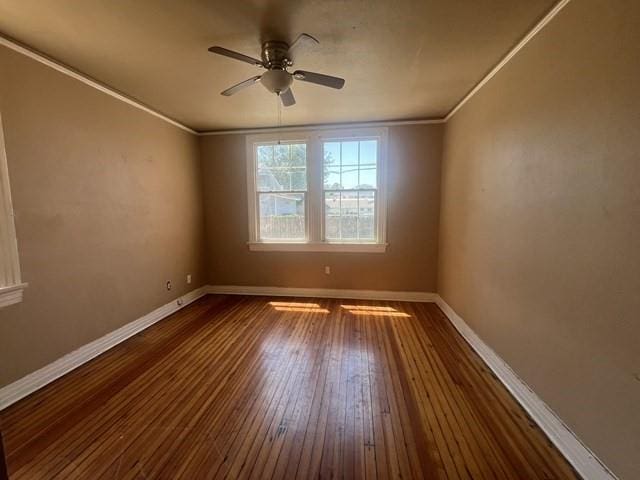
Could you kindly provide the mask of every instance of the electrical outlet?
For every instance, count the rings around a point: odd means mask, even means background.
[[[324,269],[324,271],[326,275],[330,275],[331,274],[331,270],[330,266],[325,266]]]
[[[169,292],[170,289],[171,291],[172,285],[170,280],[166,282],[166,288]]]
[[[187,274],[186,278],[187,284],[191,284],[192,282],[192,276],[191,274]]]

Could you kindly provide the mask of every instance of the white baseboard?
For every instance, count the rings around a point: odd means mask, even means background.
[[[270,296],[309,297],[351,299],[398,301],[421,302],[435,302],[437,294],[433,293],[423,292],[390,291],[372,290],[331,289],[319,288],[293,288],[285,287],[251,286],[210,285],[208,288],[208,293],[215,294],[224,294]]]
[[[589,480],[612,480],[617,478],[595,455],[534,392],[488,345],[484,343],[459,315],[437,294],[435,301],[454,326],[537,424],[582,477]]]
[[[184,295],[174,300],[98,339],[87,344],[40,369],[0,389],[0,410],[5,408],[97,356],[132,336],[198,299],[207,293],[207,287],[203,286]]]

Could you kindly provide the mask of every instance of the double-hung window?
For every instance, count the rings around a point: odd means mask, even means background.
[[[265,241],[276,242],[295,242],[304,241],[307,237],[306,211],[307,207],[307,144],[299,140],[289,142],[271,142],[256,145],[255,156],[255,170],[257,186],[257,202],[259,237]]]
[[[383,252],[386,248],[386,183],[385,172],[387,132],[385,128],[349,130],[324,130],[252,135],[247,138],[247,157],[249,220],[249,248],[253,250],[302,251]]]

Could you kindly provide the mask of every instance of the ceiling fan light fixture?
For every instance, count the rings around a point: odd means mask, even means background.
[[[262,84],[269,92],[279,94],[285,92],[291,85],[293,81],[292,75],[285,70],[267,70],[262,76],[260,80]]]

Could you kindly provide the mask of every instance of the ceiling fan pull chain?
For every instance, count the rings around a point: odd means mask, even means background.
[[[277,121],[278,133],[277,142],[279,146],[281,142],[281,136],[282,114],[282,103],[280,97],[280,93],[276,94],[277,108]]]

